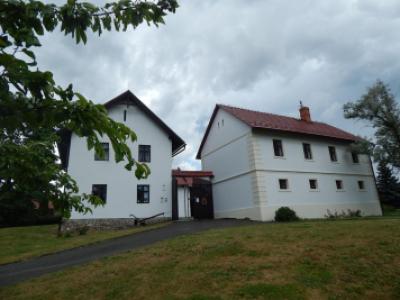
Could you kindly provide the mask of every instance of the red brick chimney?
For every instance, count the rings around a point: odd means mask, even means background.
[[[305,106],[304,107],[300,101],[300,110],[299,108],[300,115],[300,119],[303,121],[307,122],[311,122],[310,110],[309,107]]]

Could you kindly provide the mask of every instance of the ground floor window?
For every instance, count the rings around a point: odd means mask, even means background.
[[[343,190],[343,181],[341,180],[336,180],[336,186],[337,190]]]
[[[316,179],[309,179],[309,184],[310,190],[317,190],[318,188],[318,183]]]
[[[149,203],[150,201],[150,190],[149,185],[137,185],[137,203]]]
[[[288,190],[289,186],[288,184],[288,180],[286,179],[279,179],[279,186],[280,190]]]
[[[92,195],[98,196],[98,197],[104,201],[104,203],[106,202],[107,198],[107,185],[105,184],[93,184],[92,187]]]
[[[365,186],[364,181],[360,180],[359,182],[358,180],[358,186],[359,190],[365,190]]]

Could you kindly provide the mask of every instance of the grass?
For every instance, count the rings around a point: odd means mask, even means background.
[[[386,204],[382,205],[383,213],[384,216],[387,217],[400,217],[400,209],[394,207],[389,205],[384,205]]]
[[[95,231],[89,231],[84,235],[73,235],[69,237],[56,237],[57,225],[32,226],[26,227],[22,227],[0,228],[0,264],[9,263],[28,259],[34,257],[52,253],[97,242],[138,232],[163,226],[168,223],[162,223],[143,227],[139,227],[123,230]]]
[[[400,219],[381,218],[383,219],[364,219],[302,222],[281,224],[261,224],[250,226],[207,231],[207,232],[179,237],[128,253],[110,257],[82,266],[75,267],[0,290],[0,299],[159,299],[335,299],[400,299]]]

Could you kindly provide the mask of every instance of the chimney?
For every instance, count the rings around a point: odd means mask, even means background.
[[[300,115],[300,119],[303,121],[307,122],[311,122],[311,119],[309,107],[305,106],[303,106],[301,100],[300,103],[300,110],[299,108]]]

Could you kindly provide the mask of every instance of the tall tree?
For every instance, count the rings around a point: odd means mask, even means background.
[[[39,37],[58,28],[67,35],[75,38],[76,43],[87,43],[87,32],[91,31],[101,35],[103,31],[126,31],[130,24],[134,29],[143,22],[156,25],[163,24],[166,13],[174,13],[178,5],[176,0],[158,0],[154,1],[134,0],[121,0],[100,6],[85,2],[69,0],[64,5],[46,4],[41,1],[3,0],[0,3],[0,137],[0,217],[7,217],[7,208],[16,203],[20,206],[32,206],[32,200],[38,201],[45,207],[50,199],[57,209],[62,212],[64,217],[69,217],[72,209],[85,213],[90,211],[88,204],[96,206],[103,204],[100,198],[90,195],[78,195],[78,188],[74,180],[63,171],[54,152],[54,145],[60,141],[60,132],[68,130],[81,137],[86,138],[88,149],[94,149],[99,155],[103,154],[100,137],[105,135],[109,138],[115,153],[115,162],[124,162],[126,170],[133,170],[137,178],[147,177],[150,171],[146,165],[138,163],[133,157],[127,143],[136,140],[136,135],[131,129],[110,119],[105,108],[101,105],[96,105],[74,90],[72,86],[62,87],[56,84],[51,72],[38,70],[34,49],[41,46]]]
[[[398,179],[393,175],[392,170],[385,161],[380,161],[378,165],[378,170],[377,183],[378,189],[381,199],[384,203],[392,205],[400,208],[400,185]]]
[[[375,130],[375,138],[373,147],[368,147],[371,145],[365,144],[374,156],[376,161],[383,161],[387,162],[394,167],[400,169],[400,110],[399,105],[394,96],[391,92],[389,87],[381,81],[377,81],[359,100],[344,105],[344,114],[346,118],[365,120],[370,123]]]

